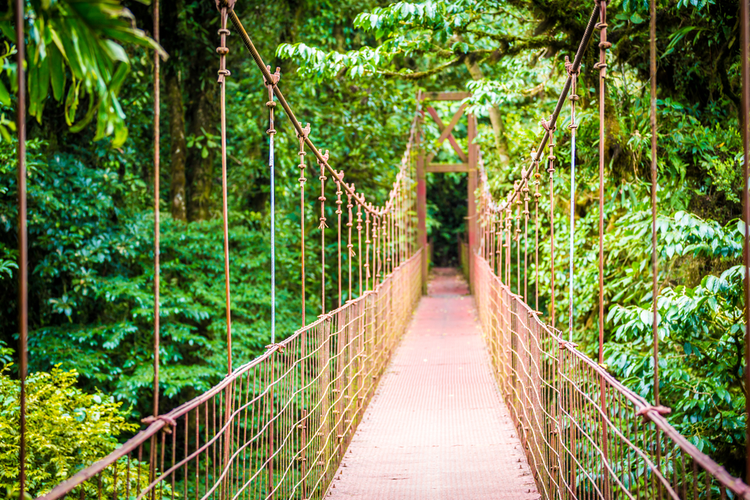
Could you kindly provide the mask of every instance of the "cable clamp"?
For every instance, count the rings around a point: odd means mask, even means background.
[[[308,138],[311,128],[310,123],[307,123],[302,129],[301,133],[299,132],[296,134],[298,138],[304,141]]]
[[[570,61],[569,56],[565,56],[565,67],[566,73],[570,76],[574,75],[578,75],[580,72],[580,67],[577,71],[573,71],[573,62]]]
[[[598,44],[600,48],[602,48],[606,50],[612,47],[612,43],[607,41],[603,41]]]
[[[222,28],[218,30],[217,34],[229,36],[231,33],[229,29],[225,28]]]
[[[231,75],[230,71],[226,69],[221,69],[217,72],[219,76],[217,80],[217,83],[224,83],[226,77]]]
[[[267,350],[271,350],[276,349],[279,353],[283,352],[286,346],[284,344],[280,343],[272,343],[265,346],[266,351]]]
[[[605,62],[598,62],[592,67],[595,69],[606,69],[607,67],[607,63]]]
[[[671,409],[667,407],[661,405],[657,406],[648,405],[641,409],[636,412],[636,416],[641,416],[646,423],[652,421],[648,414],[649,412],[653,411],[657,413],[662,416],[670,415]]]
[[[142,423],[149,425],[157,421],[162,421],[166,424],[162,429],[165,433],[170,434],[172,433],[172,429],[177,427],[177,423],[175,419],[167,415],[161,415],[159,416],[149,416],[141,420]]]
[[[270,84],[264,75],[264,84],[267,86],[275,86],[278,82],[280,79],[280,69],[278,66],[275,71],[271,76],[271,82]],[[270,74],[271,67],[272,66],[268,65],[266,67]]]
[[[577,345],[579,344],[561,339],[559,341],[559,347],[561,350],[566,348],[575,349],[579,346]]]
[[[234,10],[234,5],[235,7],[236,0],[216,0],[216,4],[217,10],[221,11],[222,7],[226,7],[230,10]]]
[[[600,29],[605,29],[609,26],[608,25],[605,21],[604,23],[601,22],[597,23],[596,22],[595,29],[602,30]]]
[[[327,162],[329,158],[329,150],[326,150],[324,154],[321,155],[323,160],[322,163],[319,157],[316,162],[320,165]]]
[[[552,124],[552,117],[551,115],[549,120],[544,119],[544,118],[539,122],[541,127],[546,131],[551,133],[555,131],[555,128]],[[553,147],[552,143],[549,147]]]

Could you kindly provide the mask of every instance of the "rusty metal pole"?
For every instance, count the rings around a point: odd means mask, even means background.
[[[469,152],[468,153],[469,172],[468,175],[468,208],[467,221],[469,248],[470,289],[474,292],[475,273],[474,270],[474,254],[477,244],[477,212],[476,207],[475,192],[477,188],[477,165],[478,161],[477,148],[474,142],[476,135],[476,120],[474,114],[468,114],[468,134],[467,139]]]
[[[574,240],[575,232],[575,219],[576,197],[575,179],[576,169],[576,132],[577,128],[575,112],[575,105],[579,98],[577,94],[577,78],[578,72],[573,70],[573,64],[566,55],[565,62],[566,71],[571,79],[571,93],[569,97],[571,104],[571,121],[568,128],[571,130],[571,163],[570,178],[569,243],[569,296],[568,319],[568,337],[570,342],[573,342],[574,312],[574,266],[575,244]]]
[[[159,149],[160,135],[159,121],[160,117],[160,96],[159,91],[160,77],[159,52],[154,50],[154,80],[153,84],[154,98],[153,106],[154,112],[153,122],[154,132],[153,158],[154,164],[154,302],[153,367],[154,371],[153,380],[153,395],[152,412],[153,416],[158,416],[159,412],[160,382],[159,377],[160,353],[160,223],[160,211],[159,207],[160,193],[160,153]],[[153,482],[156,472],[157,451],[155,443],[156,436],[152,436],[150,449],[149,480]],[[153,6],[153,34],[155,42],[159,43],[159,1],[155,0]],[[155,492],[151,492],[150,499],[155,498]]]
[[[300,262],[301,268],[300,272],[301,288],[301,327],[306,326],[306,321],[305,266],[305,184],[307,180],[305,176],[306,163],[305,158],[306,153],[304,149],[305,142],[310,132],[310,125],[308,122],[305,127],[297,135],[299,143],[299,163],[298,168],[300,173],[298,181],[300,186],[300,247],[301,251]]]
[[[227,163],[227,138],[226,115],[226,77],[231,74],[226,68],[226,55],[229,51],[226,44],[228,33],[227,25],[228,7],[225,0],[220,7],[220,27],[219,32],[221,46],[216,50],[220,55],[220,65],[218,82],[220,86],[221,146],[222,210],[223,222],[224,258],[224,268],[226,323],[228,375],[232,373],[232,342],[231,319],[231,306],[229,260],[228,210]]]
[[[603,363],[604,308],[604,278],[603,274],[604,266],[604,251],[603,247],[604,233],[604,174],[605,152],[605,108],[606,86],[606,50],[611,45],[607,40],[606,8],[607,0],[596,0],[600,7],[600,22],[596,25],[600,30],[600,60],[594,67],[600,70],[599,81],[599,186],[599,254],[598,262],[599,280],[598,326],[599,330],[599,349],[598,358],[599,364]]]
[[[160,152],[159,148],[160,136],[160,63],[158,51],[154,51],[154,82],[153,86],[154,96],[154,116],[153,120],[154,132],[154,145],[153,149],[154,167],[154,291],[154,345],[153,349],[154,357],[153,404],[153,415],[157,416],[159,412],[159,370],[160,358],[159,354],[160,346],[160,222]],[[159,0],[154,0],[153,9],[153,33],[154,39],[158,44],[160,39],[159,30]]]
[[[657,301],[659,292],[658,287],[657,222],[657,131],[656,100],[657,96],[656,73],[656,0],[650,0],[650,77],[651,81],[650,104],[651,148],[651,194],[652,216],[652,282],[653,316],[652,322],[653,338],[654,382],[654,403],[657,407],[660,403],[659,396],[659,368],[658,364],[659,354],[658,318],[657,313],[658,308]]]
[[[750,334],[747,330],[750,326],[750,244],[749,240],[750,232],[750,202],[748,192],[750,187],[748,161],[750,157],[750,128],[749,124],[750,118],[750,70],[748,58],[750,57],[750,7],[747,0],[741,0],[741,55],[742,59],[741,66],[742,88],[742,118],[741,122],[743,149],[743,167],[744,183],[743,190],[744,242],[744,266],[745,270],[744,285],[745,309],[745,383],[746,387],[750,387]],[[746,463],[746,482],[750,476],[750,419],[748,419],[746,431],[746,444],[747,448]],[[746,398],[746,412],[750,416],[750,398]]]
[[[600,21],[597,25],[600,31],[600,60],[594,67],[600,70],[599,83],[599,221],[599,315],[598,321],[599,325],[599,338],[598,359],[599,365],[603,364],[604,321],[604,253],[603,243],[604,237],[604,175],[605,151],[605,109],[606,87],[606,54],[611,45],[607,40],[607,19],[606,10],[608,0],[597,0],[599,5]],[[607,426],[602,425],[602,446],[603,458],[606,462],[609,458]],[[602,408],[606,407],[605,386],[601,380],[600,395],[600,403]],[[605,483],[605,499],[610,499],[609,483]]]
[[[659,346],[658,323],[658,273],[657,232],[657,181],[658,177],[657,166],[657,114],[656,53],[656,0],[650,0],[650,113],[651,141],[651,197],[652,219],[652,319],[654,374],[653,378],[654,388],[654,405],[660,406],[659,384]],[[655,429],[656,435],[656,462],[657,468],[661,468],[662,450],[659,427]],[[658,485],[658,496],[662,497],[663,487],[660,481]]]
[[[25,124],[26,118],[26,93],[24,67],[25,55],[24,16],[24,0],[16,0],[15,5],[17,81],[18,87],[17,113],[18,147],[17,151],[18,201],[19,289],[19,350],[20,408],[19,479],[20,499],[25,499],[26,487],[26,388],[27,364],[28,306],[28,280],[27,217],[25,144],[26,134]]]
[[[424,120],[424,113],[420,111],[417,125],[415,143],[417,150],[416,170],[417,180],[417,189],[418,247],[422,250],[421,265],[421,285],[423,294],[427,294],[428,260],[427,252],[426,213],[426,179],[424,165],[425,160],[423,147],[421,142],[422,132],[422,124]],[[421,98],[421,92],[418,96],[418,102]]]

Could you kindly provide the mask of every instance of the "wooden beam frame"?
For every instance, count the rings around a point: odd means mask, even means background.
[[[460,106],[459,110],[455,113],[449,124],[443,130],[437,141],[438,148],[447,138],[451,133],[463,115],[465,110],[468,105],[469,104],[465,103]],[[428,165],[432,160],[435,157],[436,153],[430,153],[425,160]]]
[[[457,172],[467,173],[468,178],[467,195],[468,214],[466,224],[469,242],[470,286],[474,292],[474,253],[477,248],[478,238],[477,208],[474,196],[478,183],[478,145],[474,144],[476,137],[476,117],[472,114],[467,115],[467,127],[468,155],[458,144],[452,132],[464,113],[468,104],[463,102],[446,127],[432,106],[424,106],[418,120],[416,136],[417,166],[417,209],[419,246],[423,249],[422,264],[422,280],[423,294],[427,291],[428,262],[426,228],[426,172],[438,173]],[[447,139],[463,163],[451,164],[430,163],[437,153],[431,153],[425,157],[423,127],[425,113],[429,114],[440,130],[440,135],[437,141],[438,147]],[[423,93],[419,91],[418,100],[449,101],[462,101],[472,96],[470,92],[431,92]]]
[[[459,145],[454,137],[452,133],[447,136],[447,138],[455,152],[463,162],[468,162],[468,157]],[[440,132],[443,133],[445,126],[437,112],[432,106],[426,107],[426,111],[433,119],[436,123]]]
[[[472,94],[469,92],[426,92],[421,94],[420,100],[450,101],[458,101],[463,100],[469,98]]]
[[[432,163],[425,166],[425,172],[432,173],[437,173],[460,172],[465,173],[469,172],[476,171],[476,167],[472,168],[469,163],[453,164],[436,164]]]

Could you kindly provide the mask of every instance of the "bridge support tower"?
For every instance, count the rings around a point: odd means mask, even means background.
[[[472,95],[468,92],[420,92],[418,96],[420,103],[421,115],[419,119],[416,134],[417,158],[417,197],[418,243],[422,251],[422,290],[426,294],[429,259],[426,228],[426,173],[464,172],[468,174],[467,198],[468,202],[466,223],[468,235],[470,282],[473,291],[474,275],[473,267],[474,255],[479,241],[477,237],[478,221],[474,193],[478,186],[478,174],[479,146],[475,142],[477,130],[477,123],[475,115],[467,113],[467,140],[468,154],[460,147],[453,134],[453,130],[465,113],[468,103],[463,103],[447,125],[444,124],[436,110],[430,105],[428,101],[463,101]],[[429,115],[437,125],[440,133],[435,145],[439,148],[446,139],[462,162],[449,164],[432,162],[436,152],[428,153],[423,143],[424,133],[423,126],[425,114]]]

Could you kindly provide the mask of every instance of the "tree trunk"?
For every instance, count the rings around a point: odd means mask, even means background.
[[[212,148],[208,150],[208,155],[204,158],[198,148],[190,150],[188,165],[188,173],[190,177],[189,190],[189,206],[190,220],[200,221],[209,219],[210,215],[215,153]],[[215,93],[211,92],[215,87],[205,86],[195,98],[191,115],[190,134],[194,136],[204,135],[204,131],[209,133],[215,129]]]
[[[502,165],[506,166],[509,165],[509,156],[507,143],[505,135],[505,128],[497,105],[492,105],[489,111],[489,116],[491,123],[495,140],[495,145],[498,156]],[[484,79],[483,73],[476,61],[469,57],[465,58],[465,64],[471,76],[476,81]]]
[[[187,221],[186,179],[186,160],[187,156],[184,109],[179,81],[175,71],[168,71],[165,80],[166,94],[166,102],[169,113],[169,124],[171,140],[170,148],[171,164],[171,178],[170,207],[173,218],[183,221]]]

